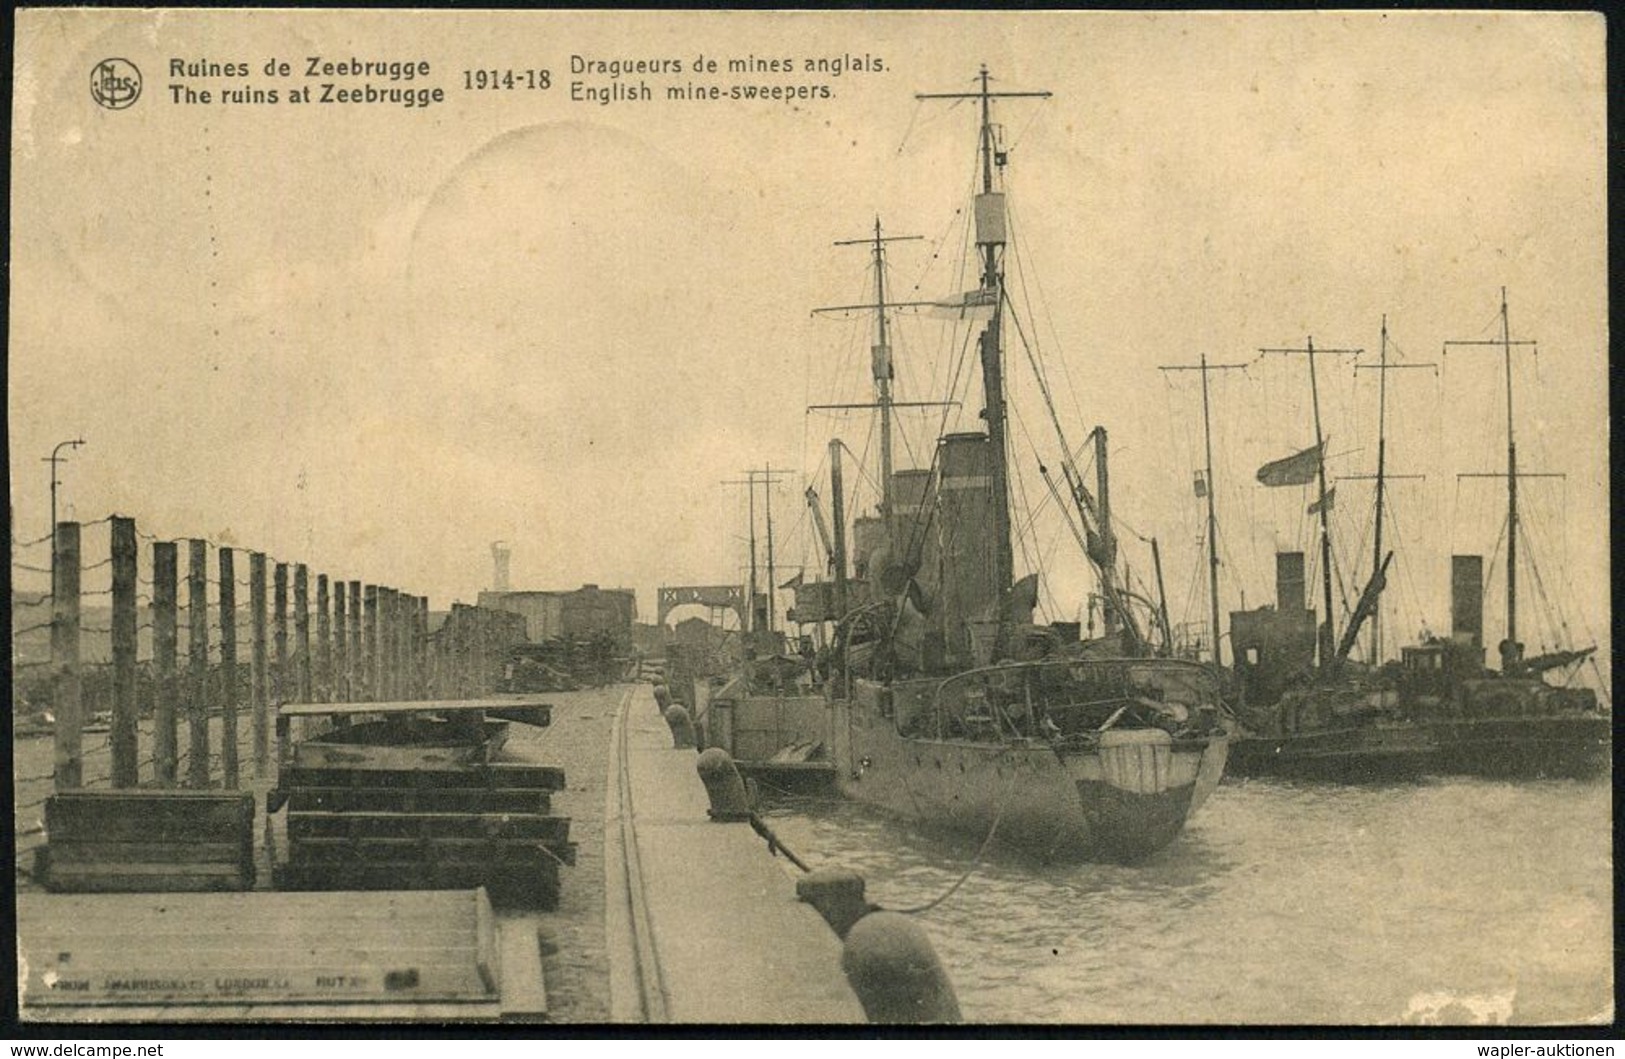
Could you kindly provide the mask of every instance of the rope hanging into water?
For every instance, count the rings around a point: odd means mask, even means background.
[[[910,915],[923,914],[932,910],[952,896],[980,866],[997,833],[1009,796],[1013,790],[1017,774],[1015,766],[1012,766],[1010,778],[988,832],[971,863],[953,884],[936,898],[923,904],[907,908],[890,910]]]

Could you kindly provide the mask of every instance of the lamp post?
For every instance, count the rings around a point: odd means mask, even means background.
[[[50,537],[52,541],[52,554],[53,574],[52,599],[54,603],[55,579],[55,537],[57,522],[57,492],[59,481],[58,466],[68,458],[59,454],[64,447],[77,448],[86,443],[81,438],[60,442],[53,448],[51,456],[41,459],[51,464],[50,486],[51,506]]]

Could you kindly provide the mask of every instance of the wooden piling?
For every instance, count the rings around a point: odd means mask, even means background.
[[[263,553],[255,552],[250,554],[250,599],[252,630],[251,684],[255,773],[257,778],[264,778],[269,768],[269,715],[266,601],[266,558]]]
[[[54,752],[54,786],[58,792],[81,787],[83,777],[81,736],[83,721],[80,664],[80,582],[81,574],[80,523],[59,521],[54,528],[52,568],[52,620],[51,643],[54,684],[55,739]]]
[[[408,608],[411,597],[402,592],[396,592],[392,600],[394,613],[395,637],[396,699],[405,700],[412,698],[410,690],[411,685],[409,660],[410,642],[410,625]]]
[[[210,786],[210,757],[208,723],[208,687],[209,665],[207,581],[207,541],[192,538],[189,542],[188,592],[189,652],[187,711],[189,733],[187,786],[196,789],[204,789]]]
[[[392,600],[394,612],[396,659],[396,699],[405,700],[412,698],[410,658],[411,628],[410,609],[412,597],[403,592],[396,592]]]
[[[332,689],[332,659],[331,622],[329,596],[329,581],[326,573],[317,576],[316,608],[317,622],[316,645],[316,664],[314,688],[317,701],[324,702],[335,701]]]
[[[331,682],[332,702],[353,702],[349,682],[348,651],[347,598],[346,585],[343,580],[333,579],[332,584],[332,609]]]
[[[427,699],[430,695],[430,687],[428,625],[428,596],[416,597],[416,605],[414,611],[414,626],[417,664],[416,699]]]
[[[379,701],[380,689],[379,676],[378,629],[378,600],[379,588],[375,585],[367,585],[363,587],[364,605],[364,661],[363,670],[364,690],[363,701]]]
[[[348,664],[348,683],[351,701],[364,701],[362,630],[362,586],[360,581],[354,580],[348,582],[348,635],[349,639]]]
[[[469,609],[465,604],[453,603],[448,619],[448,627],[451,632],[450,652],[451,658],[452,694],[461,698],[469,697],[470,690],[468,653],[471,641],[468,633]]]
[[[112,608],[111,623],[113,676],[112,718],[109,738],[112,770],[111,781],[115,788],[134,788],[139,782],[138,743],[138,712],[136,692],[137,658],[137,547],[134,519],[115,516],[111,520]]]
[[[473,631],[472,670],[472,694],[477,697],[483,697],[485,693],[487,664],[487,631],[486,614],[485,609],[476,605],[471,612]]]
[[[176,703],[178,687],[177,674],[177,595],[178,551],[175,542],[155,542],[153,546],[153,634],[155,676],[154,741],[155,776],[159,787],[172,787],[176,784],[178,741]]]
[[[238,687],[235,577],[233,548],[221,547],[218,552],[219,615],[221,660],[221,710],[222,726],[221,759],[225,788],[235,790],[240,786],[240,767],[238,749],[238,715],[239,693]]]
[[[311,668],[311,651],[309,621],[308,571],[304,564],[296,564],[294,568],[294,624],[295,644],[294,649],[297,696],[297,702],[308,703],[312,701]]]
[[[275,656],[272,674],[272,703],[279,707],[291,697],[291,673],[288,663],[288,564],[276,562],[273,573],[272,624]]]
[[[377,676],[378,698],[383,701],[395,701],[399,698],[395,693],[395,666],[393,598],[393,589],[381,585],[378,591],[377,614]]]

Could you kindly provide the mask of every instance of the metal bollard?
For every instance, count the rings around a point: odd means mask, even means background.
[[[848,869],[828,868],[810,872],[797,880],[796,889],[798,899],[813,906],[822,916],[840,938],[844,939],[854,924],[874,909],[864,897],[865,881],[861,875]]]
[[[697,759],[697,770],[706,788],[710,803],[708,814],[713,821],[724,822],[747,821],[750,816],[752,804],[745,785],[730,755],[723,748],[713,747],[702,752]]]
[[[863,1007],[870,1023],[960,1023],[961,1017],[954,991],[925,931],[916,923],[901,913],[877,911],[860,918],[848,931],[843,944],[842,969]]]
[[[694,749],[696,745],[694,727],[687,710],[679,705],[673,705],[664,711],[664,717],[672,733],[673,747],[680,749]]]

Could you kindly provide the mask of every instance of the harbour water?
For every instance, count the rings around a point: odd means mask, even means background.
[[[1140,866],[1036,864],[994,847],[954,894],[918,916],[948,969],[967,1020],[984,1022],[1334,1024],[1531,1024],[1606,1021],[1613,1011],[1611,791],[1608,780],[1513,782],[1452,778],[1368,786],[1342,786],[1267,780],[1227,781],[1174,844]],[[842,865],[865,875],[870,901],[894,910],[925,905],[946,892],[974,862],[980,840],[919,834],[860,806],[824,800],[800,800],[773,810],[770,822],[786,844],[814,867]]]

